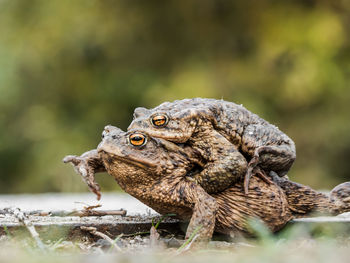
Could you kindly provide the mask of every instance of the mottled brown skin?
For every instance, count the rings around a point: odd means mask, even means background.
[[[265,180],[265,175],[272,171],[282,177],[288,172],[296,157],[295,146],[293,141],[276,127],[240,105],[222,100],[195,98],[163,103],[154,109],[136,108],[134,112],[134,119],[127,130],[136,130],[143,131],[151,136],[165,139],[177,143],[186,143],[199,153],[206,163],[203,171],[196,176],[197,182],[209,193],[220,192],[244,177],[245,192],[247,193],[249,181],[253,173],[259,175]],[[151,120],[156,116],[165,116],[169,120],[163,126],[156,126]]]
[[[81,156],[68,156],[64,158],[64,162],[71,162],[78,173],[82,175],[92,191],[99,195],[99,189],[94,180],[95,172],[106,171],[115,178],[118,183],[124,190],[161,214],[174,213],[181,219],[190,220],[186,235],[188,237],[199,227],[199,240],[206,240],[210,239],[214,230],[223,233],[229,233],[238,231],[249,232],[247,225],[247,218],[258,218],[263,222],[273,231],[277,231],[295,216],[303,216],[319,210],[317,205],[320,201],[324,204],[320,210],[328,213],[350,211],[349,202],[333,202],[326,195],[318,193],[310,188],[293,183],[285,184],[283,189],[273,182],[267,183],[258,177],[253,177],[249,186],[251,190],[247,196],[243,190],[241,184],[237,183],[220,193],[210,195],[192,178],[186,175],[197,165],[203,165],[195,152],[189,147],[177,145],[162,139],[149,137],[144,145],[140,147],[135,147],[128,142],[128,134],[115,127],[107,126],[103,134],[103,139],[96,150],[89,151]],[[335,199],[341,193],[349,194],[350,185],[344,187],[348,192],[341,189],[332,195]],[[300,195],[297,201],[293,201],[294,196]],[[305,190],[312,194],[304,194]]]
[[[309,216],[311,213],[328,214],[334,215],[349,211],[350,211],[350,182],[346,182],[338,185],[331,191],[329,195],[322,193],[318,192],[307,186],[302,185],[291,181],[285,178],[277,176],[278,175],[272,172],[270,174],[276,184],[283,190],[286,195],[289,205],[295,217],[302,217]]]

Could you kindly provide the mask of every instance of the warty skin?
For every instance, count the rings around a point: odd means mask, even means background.
[[[251,218],[257,218],[267,225],[271,231],[276,231],[282,228],[292,218],[310,215],[312,212],[339,213],[350,210],[350,200],[346,200],[345,196],[349,197],[350,183],[345,183],[334,189],[329,197],[310,188],[276,176],[277,181],[268,183],[258,177],[253,177],[249,186],[248,194],[245,194],[241,183],[236,183],[219,194],[209,194],[189,175],[194,166],[205,166],[198,154],[190,147],[177,145],[159,138],[153,138],[143,133],[146,142],[141,146],[135,146],[130,143],[130,137],[134,132],[124,132],[114,126],[107,126],[103,133],[103,138],[96,150],[92,150],[79,156],[68,156],[64,158],[64,163],[72,163],[75,169],[83,178],[93,192],[100,196],[100,190],[95,181],[95,173],[105,171],[112,175],[124,191],[135,197],[161,214],[174,213],[179,218],[190,221],[186,234],[187,238],[199,227],[199,240],[210,240],[214,230],[223,233],[241,232],[248,233],[247,220]]]
[[[163,103],[152,109],[148,109],[140,107],[135,109],[134,118],[127,131],[139,130],[146,133],[153,137],[162,138],[177,143],[186,143],[199,153],[206,163],[202,172],[196,175],[195,180],[209,193],[216,193],[221,191],[244,178],[245,191],[247,194],[250,177],[255,174],[265,180],[265,175],[272,171],[282,177],[289,171],[296,157],[295,144],[290,138],[276,127],[240,105],[222,100],[195,98]]]

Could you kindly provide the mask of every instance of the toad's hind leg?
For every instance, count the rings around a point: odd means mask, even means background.
[[[246,128],[242,138],[242,151],[252,157],[248,164],[248,167],[244,182],[244,187],[246,194],[248,191],[249,181],[256,167],[260,167],[267,172],[274,171],[280,176],[284,176],[289,170],[296,158],[294,142],[286,135],[273,126],[255,125],[251,125]]]
[[[338,214],[350,211],[350,182],[346,182],[341,184],[337,186],[331,191],[329,195],[316,191],[309,187],[299,184],[278,176],[275,172],[271,172],[270,175],[275,183],[283,190],[286,195],[290,208],[296,217],[303,217],[308,216],[312,213],[333,214]]]

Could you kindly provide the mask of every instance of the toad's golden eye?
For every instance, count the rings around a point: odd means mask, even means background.
[[[129,140],[130,144],[134,145],[135,146],[143,146],[146,142],[146,136],[140,133],[134,133],[129,136]]]
[[[165,115],[156,115],[152,117],[151,121],[154,126],[161,127],[166,125],[168,121],[168,117]]]

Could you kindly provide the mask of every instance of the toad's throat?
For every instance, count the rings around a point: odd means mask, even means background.
[[[99,150],[99,152],[104,160],[105,160],[110,163],[114,162],[112,161],[114,160],[125,163],[131,164],[139,167],[143,169],[151,168],[155,168],[158,166],[157,165],[151,162],[144,160],[136,158],[130,155],[122,156],[115,154],[111,153],[107,153],[107,152],[103,150]]]

